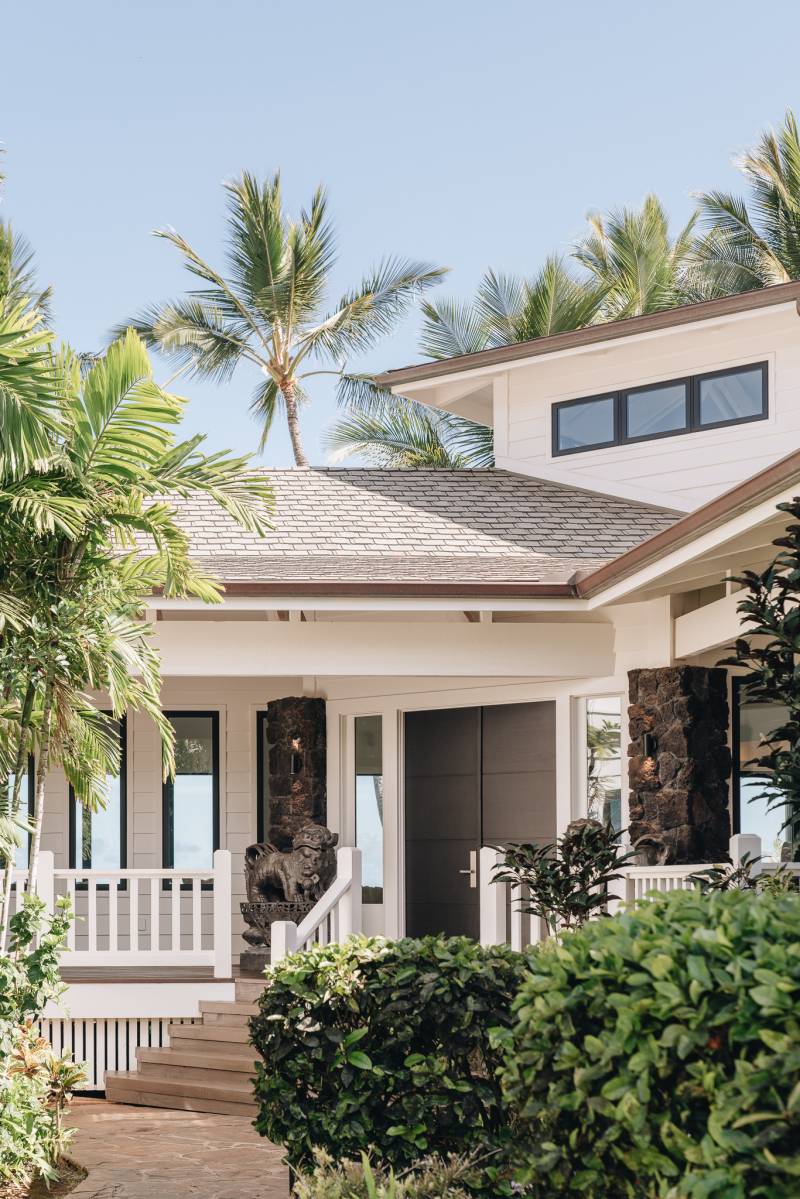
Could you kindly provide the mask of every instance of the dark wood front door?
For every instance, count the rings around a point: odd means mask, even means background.
[[[555,836],[555,704],[550,702],[411,712],[405,717],[405,847],[406,935],[419,936],[434,932],[479,936],[479,893],[470,867],[481,845],[550,840]]]

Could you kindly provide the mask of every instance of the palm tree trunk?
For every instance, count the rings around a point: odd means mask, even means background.
[[[12,819],[19,813],[22,781],[27,773],[27,761],[29,749],[30,721],[35,695],[34,683],[29,682],[27,688],[20,715],[20,726],[17,752],[14,769],[14,781],[10,809]],[[0,945],[4,944],[10,916],[10,902],[14,859],[10,855],[5,865],[0,906]]]
[[[44,809],[45,787],[49,766],[52,731],[51,727],[54,686],[52,667],[46,682],[42,713],[42,732],[39,745],[39,753],[36,769],[36,781],[34,805],[34,828],[30,849],[28,889],[31,893],[35,891],[38,875],[38,869]]]
[[[285,401],[288,428],[296,466],[303,468],[309,467],[309,462],[305,454],[301,438],[296,395],[296,388],[294,382],[288,382],[280,387]]]

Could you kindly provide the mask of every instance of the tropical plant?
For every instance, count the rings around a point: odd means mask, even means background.
[[[323,1148],[337,1160],[358,1159],[362,1150],[394,1169],[410,1169],[422,1155],[483,1154],[490,1158],[482,1172],[482,1194],[503,1193],[503,1154],[511,1135],[495,1075],[500,1061],[489,1048],[489,1029],[509,1025],[511,1002],[524,974],[525,958],[506,946],[484,947],[469,938],[428,937],[418,940],[353,939],[293,955],[268,972],[258,1015],[251,1022],[252,1042],[263,1058],[257,1070],[258,1132],[286,1147],[288,1160],[297,1170],[312,1167],[315,1149]]]
[[[535,1199],[565,1195],[594,1199],[640,1199],[645,1196],[715,1199],[761,1196],[768,1199],[794,1195],[800,1168],[800,1048],[796,1009],[800,996],[800,897],[735,890],[705,894],[693,889],[658,896],[611,920],[594,921],[529,955],[529,972],[515,1001],[515,1025],[494,1039],[505,1051],[503,1082],[506,1098],[516,1116],[515,1145],[519,1154],[519,1175]]]
[[[49,318],[49,304],[51,288],[40,290],[36,280],[33,251],[26,239],[14,231],[10,222],[0,219],[0,317],[15,311],[21,311],[36,317],[37,322],[46,322]],[[0,170],[0,188],[4,181],[4,175]]]
[[[415,401],[388,396],[384,399],[377,399],[362,409],[350,407],[335,423],[324,438],[334,460],[353,454],[360,454],[377,466],[388,468],[427,468],[446,469],[487,468],[494,465],[493,430],[488,427],[450,413],[429,408]]]
[[[789,519],[784,534],[772,542],[778,551],[763,571],[746,571],[734,580],[744,588],[736,609],[744,632],[735,642],[732,654],[719,664],[745,670],[740,682],[742,700],[749,703],[772,703],[786,708],[786,717],[780,725],[763,737],[758,755],[747,763],[767,779],[764,790],[752,796],[752,801],[765,801],[768,809],[782,809],[785,815],[783,827],[791,840],[797,842],[800,825],[800,677],[796,668],[796,656],[800,650],[800,503],[800,496],[776,506]]]
[[[284,211],[279,173],[261,183],[246,171],[239,180],[225,184],[229,205],[227,274],[212,267],[174,230],[156,231],[178,249],[189,272],[204,284],[183,299],[151,307],[132,323],[150,346],[156,346],[183,368],[222,381],[229,379],[240,362],[250,362],[263,376],[253,396],[252,409],[262,424],[262,448],[279,406],[284,408],[296,466],[308,466],[300,431],[299,406],[307,397],[306,384],[314,375],[337,376],[342,395],[348,390],[347,357],[370,349],[380,338],[391,332],[414,299],[439,281],[445,272],[426,263],[395,258],[385,260],[326,311],[325,305],[336,260],[336,234],[328,216],[326,193],[318,187],[309,206],[295,222]]]
[[[595,321],[616,320],[639,316],[669,308],[696,298],[690,291],[690,268],[694,260],[696,213],[673,238],[666,212],[656,196],[648,194],[639,210],[624,208],[605,214],[590,214],[589,219],[590,232],[575,245],[574,256],[594,281],[602,298],[597,307]]]
[[[58,1163],[67,1146],[70,1134],[63,1128],[63,1113],[69,1101],[69,1092],[82,1078],[82,1068],[65,1057],[56,1057],[48,1043],[38,1036],[35,1025],[47,1002],[58,999],[64,988],[58,969],[58,957],[73,916],[67,898],[60,901],[55,915],[46,918],[43,901],[33,894],[25,895],[21,908],[11,919],[7,952],[0,954],[0,1183],[28,1187],[34,1175],[51,1180],[56,1176]]]
[[[769,130],[763,133],[756,147],[738,158],[737,163],[750,188],[750,201],[726,192],[712,191],[699,193],[702,217],[707,233],[697,247],[698,274],[704,279],[705,288],[716,293],[729,294],[800,279],[800,134],[795,114],[789,109],[779,131]]]
[[[522,889],[523,898],[517,900],[520,910],[541,918],[553,934],[579,927],[593,916],[604,914],[609,900],[620,897],[609,894],[609,886],[622,877],[622,869],[635,855],[634,851],[622,852],[620,832],[595,820],[587,819],[575,822],[557,842],[544,844],[520,843],[503,850],[504,858],[493,874],[492,883],[511,883]]]
[[[592,323],[597,316],[603,293],[602,288],[576,280],[559,257],[550,256],[537,274],[529,279],[488,271],[479,285],[474,301],[465,304],[447,297],[424,301],[420,349],[432,359],[444,359],[567,331]],[[405,467],[485,468],[494,465],[493,430],[450,412],[435,411],[417,402],[394,396],[376,385],[371,375],[353,377],[345,394],[346,409],[328,433],[327,444],[337,458],[355,452],[380,466]]]
[[[211,603],[219,598],[219,586],[191,562],[187,535],[178,525],[173,500],[199,491],[210,496],[236,521],[254,532],[262,532],[271,492],[263,474],[249,470],[247,459],[199,452],[200,436],[179,443],[174,436],[185,402],[155,385],[146,350],[131,330],[83,375],[68,353],[57,362],[59,425],[50,436],[49,454],[38,471],[0,490],[0,586],[24,608],[25,619],[6,631],[0,646],[0,692],[18,702],[16,716],[0,727],[6,759],[14,762],[15,779],[9,816],[18,819],[21,780],[29,754],[36,751],[36,785],[29,886],[36,881],[47,772],[57,763],[64,769],[79,801],[95,806],[104,802],[105,775],[118,767],[119,741],[112,730],[126,708],[143,708],[161,731],[165,772],[172,769],[172,729],[160,709],[160,664],[141,614],[156,587],[168,594],[191,594]],[[108,693],[111,716],[85,697],[87,689]],[[5,896],[9,894],[11,857],[6,850]]]
[[[319,1150],[315,1152],[313,1170],[296,1178],[293,1192],[297,1199],[468,1199],[468,1191],[464,1189],[467,1179],[475,1174],[476,1164],[469,1158],[450,1158],[445,1161],[436,1158],[420,1159],[411,1170],[398,1174],[390,1167],[386,1169],[372,1165],[365,1154],[359,1162],[336,1163],[326,1152]]]

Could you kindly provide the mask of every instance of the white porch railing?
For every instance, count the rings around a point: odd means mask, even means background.
[[[479,882],[480,892],[480,940],[483,945],[510,943],[513,949],[521,949],[545,939],[548,933],[544,920],[521,912],[519,900],[525,898],[524,892],[513,884],[492,882],[494,868],[504,861],[504,852],[493,847],[483,847],[480,852]],[[617,896],[608,902],[608,913],[614,915],[624,904],[644,900],[651,894],[693,888],[692,877],[709,868],[709,863],[674,865],[628,866],[621,871],[623,877],[611,887]],[[730,865],[739,866],[746,854],[752,860],[758,858],[752,869],[752,876],[775,872],[783,866],[800,876],[800,863],[781,863],[761,857],[761,840],[757,835],[739,834],[730,839]]]
[[[271,928],[271,964],[275,965],[289,954],[310,948],[317,943],[323,945],[344,941],[349,935],[362,932],[362,867],[361,850],[351,847],[342,847],[337,850],[337,872],[335,880],[300,924],[289,921],[275,922]]]
[[[231,978],[231,856],[228,850],[216,850],[211,870],[149,869],[92,870],[55,868],[52,851],[41,851],[37,890],[48,911],[54,911],[57,898],[69,896],[76,918],[69,930],[60,965],[67,967],[160,967],[164,966],[211,967],[216,978]],[[15,901],[27,886],[28,871],[14,872]]]

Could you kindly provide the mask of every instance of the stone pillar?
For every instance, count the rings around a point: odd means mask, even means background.
[[[304,824],[311,822],[324,824],[326,820],[326,724],[325,701],[318,698],[289,697],[269,702],[267,708],[269,826],[267,839],[282,850],[290,849],[293,835]]]
[[[731,762],[727,741],[728,725],[727,679],[725,669],[688,666],[677,666],[629,671],[629,835],[633,845],[642,837],[652,838],[653,859],[677,864],[726,860],[730,833],[728,790]],[[667,857],[656,855],[661,845]]]

